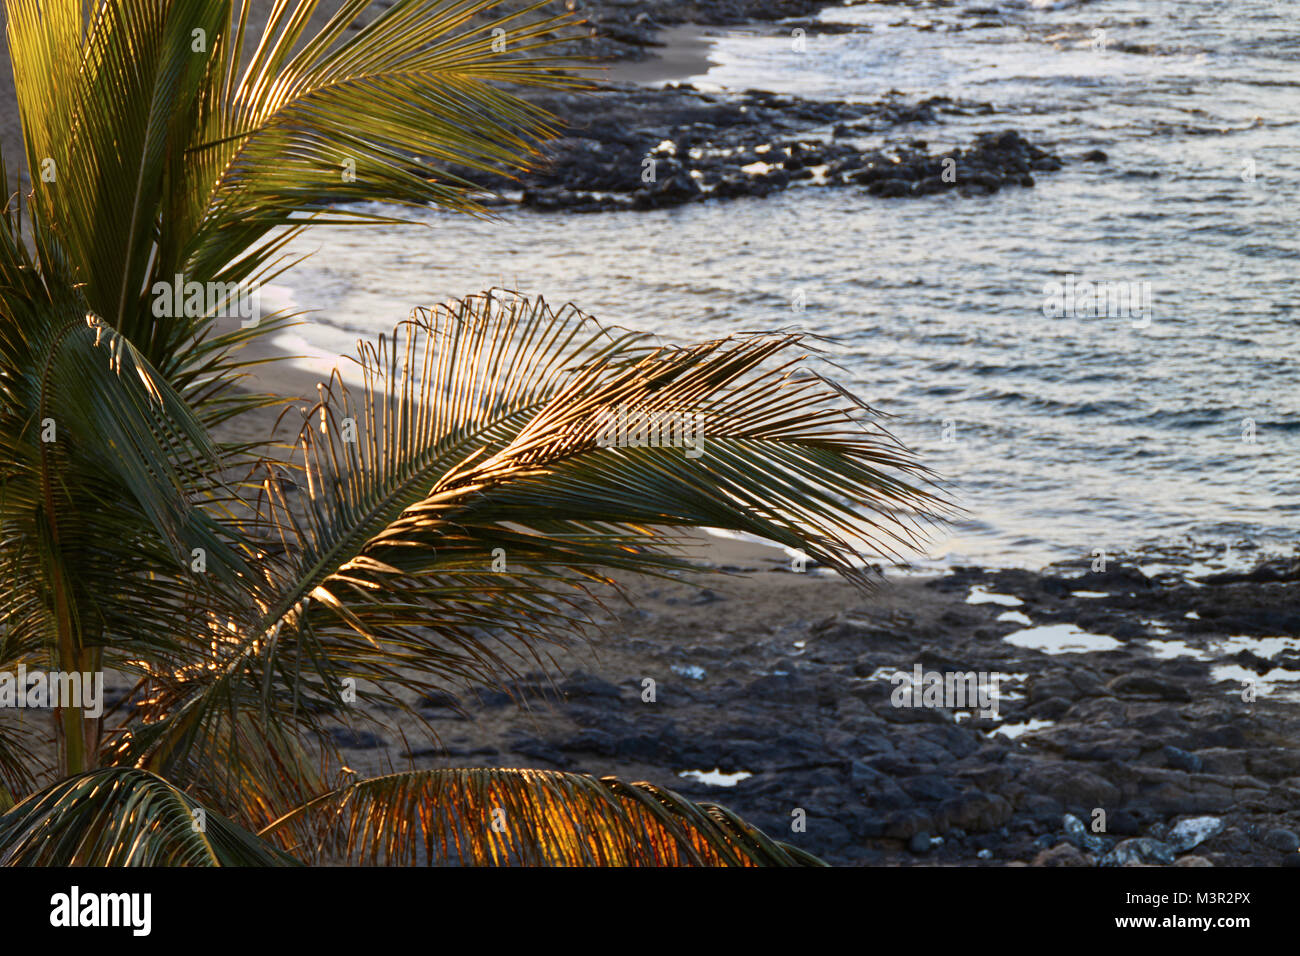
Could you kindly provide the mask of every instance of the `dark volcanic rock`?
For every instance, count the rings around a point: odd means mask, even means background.
[[[1216,650],[1242,619],[1257,611],[1286,614],[1297,602],[1296,584],[1260,575],[1226,584],[1187,587],[1176,574],[1149,579],[1127,563],[1113,562],[1106,573],[959,570],[921,586],[931,600],[907,607],[830,607],[810,620],[775,621],[746,654],[707,628],[688,634],[626,639],[638,654],[661,655],[649,672],[704,660],[703,677],[662,682],[657,703],[642,703],[625,662],[615,671],[574,672],[558,684],[558,698],[536,674],[510,685],[514,698],[540,713],[554,700],[556,719],[535,729],[521,706],[517,730],[502,739],[501,753],[467,745],[445,754],[499,766],[537,766],[652,780],[699,800],[714,801],[835,864],[880,864],[1199,865],[1280,864],[1300,856],[1300,712],[1283,700],[1242,701],[1238,686],[1213,684],[1211,669],[1224,661],[1250,666]],[[1048,655],[999,640],[1012,628],[994,622],[1002,607],[964,604],[974,584],[1019,597],[1035,622],[1070,623],[1109,635],[1125,620],[1159,621],[1206,658],[1158,658],[1141,634],[1116,651]],[[1003,674],[999,720],[933,707],[894,707],[888,674],[914,666],[941,672],[985,671]],[[678,776],[687,770],[753,774],[730,785],[716,785]],[[739,609],[730,597],[693,608],[701,615]],[[997,731],[1032,720],[1042,722],[1011,740]],[[1220,617],[1185,618],[1191,606],[1220,609]],[[512,719],[515,711],[489,708],[482,721]],[[790,832],[791,813],[803,810],[807,831]],[[1106,599],[1074,597],[1077,590],[1106,591]],[[658,618],[648,613],[642,633],[654,636]],[[452,698],[435,697],[425,706],[441,712]],[[698,590],[670,598],[687,605]]]
[[[862,186],[871,195],[887,198],[921,197],[954,190],[966,195],[1033,186],[1032,169],[1060,169],[1061,159],[1030,143],[1014,129],[980,135],[970,147],[930,155],[925,142],[908,136],[895,146],[863,151],[848,141],[856,130],[878,132],[900,126],[936,122],[945,112],[971,112],[976,104],[960,104],[943,97],[910,103],[894,95],[873,103],[813,102],[753,90],[731,94],[702,93],[685,84],[658,89],[605,84],[590,94],[559,93],[534,99],[569,123],[566,136],[549,143],[547,163],[517,180],[457,168],[449,171],[503,196],[522,187],[521,203],[537,210],[581,212],[609,209],[655,209],[703,200],[765,196],[784,189]]]
[[[334,744],[340,747],[351,749],[374,749],[388,746],[385,740],[374,732],[345,727],[329,728],[329,735]]]
[[[1126,674],[1115,678],[1106,685],[1111,692],[1121,697],[1141,697],[1150,699],[1184,701],[1191,699],[1187,689],[1178,683],[1153,674]]]
[[[600,678],[580,672],[574,672],[569,678],[559,685],[559,691],[568,699],[599,698],[616,700],[622,696],[621,688]]]

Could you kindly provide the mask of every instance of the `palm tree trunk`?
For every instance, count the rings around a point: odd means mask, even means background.
[[[100,704],[101,716],[94,717],[83,716],[84,760],[87,769],[95,769],[99,767],[99,750],[102,734],[102,718],[103,700]],[[96,641],[93,646],[82,650],[83,665],[80,671],[83,675],[96,675],[102,670],[103,652],[102,646]]]
[[[52,557],[51,566],[54,603],[58,632],[58,657],[60,670],[80,673],[83,655],[76,645],[67,585],[60,558],[57,552]],[[86,734],[80,702],[75,706],[63,706],[55,709],[55,722],[59,745],[60,775],[65,777],[86,771]]]
[[[44,532],[42,544],[48,563],[48,576],[56,626],[58,668],[65,673],[82,673],[85,654],[78,637],[70,587],[64,567],[54,495],[53,466],[49,443],[42,442],[41,449]],[[86,771],[87,735],[81,701],[75,701],[73,706],[60,706],[54,710],[54,720],[59,756],[59,773],[65,777]],[[42,400],[41,414],[44,419],[45,406]]]

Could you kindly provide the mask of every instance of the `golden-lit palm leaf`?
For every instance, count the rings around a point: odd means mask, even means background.
[[[723,808],[688,801],[674,793],[645,783],[626,784],[614,778],[534,770],[486,769],[451,769],[408,772],[359,781],[310,802],[263,831],[262,836],[315,830],[320,836],[314,848],[315,859],[340,859],[359,864],[610,866],[774,866],[823,865],[808,853],[772,839]]]
[[[280,509],[283,540],[314,559],[280,603],[296,602],[335,583],[383,592],[386,581],[459,567],[433,552],[450,538],[500,533],[527,540],[503,527],[545,526],[548,539],[563,525],[571,535],[632,534],[641,544],[647,525],[720,526],[803,547],[853,580],[865,581],[861,541],[883,549],[914,543],[937,498],[908,479],[923,471],[911,455],[867,417],[869,410],[808,367],[801,335],[735,336],[685,348],[647,348],[643,337],[609,335],[576,310],[551,311],[542,301],[487,295],[423,313],[394,332],[405,347],[362,351],[367,386],[357,406],[345,389],[319,405],[320,426],[302,432],[308,493],[305,524],[294,521],[291,509]],[[708,443],[698,458],[678,447],[602,448],[600,433],[609,413],[625,405],[652,415],[692,415]],[[357,438],[345,440],[350,422]]]
[[[242,706],[218,709],[213,719],[187,721],[196,739],[181,744],[184,763],[174,762],[168,766],[169,778],[191,781],[186,791],[206,806],[257,829],[269,824],[290,809],[299,806],[327,787],[318,759],[313,758],[301,733],[305,728],[295,723],[291,707],[272,720],[263,719],[260,697],[241,702]],[[133,723],[128,735],[110,740],[107,762],[119,765],[135,764],[140,753],[149,753],[157,738],[174,729],[175,724],[161,724]],[[235,689],[246,688],[250,683],[234,682]]]
[[[296,865],[297,861],[220,815],[210,811],[161,778],[133,768],[107,768],[68,778],[22,801],[0,817],[0,866],[271,866]]]
[[[157,718],[177,726],[172,741],[162,729],[149,765],[162,770],[157,754],[178,760],[198,726],[260,691],[267,705],[278,696],[302,696],[304,722],[339,705],[340,679],[373,682],[369,700],[407,708],[397,690],[423,691],[434,681],[499,681],[510,672],[508,653],[530,654],[547,641],[580,632],[589,620],[588,585],[606,581],[610,570],[657,571],[683,565],[665,551],[664,526],[733,528],[799,547],[858,582],[867,582],[858,539],[906,539],[937,499],[907,479],[922,469],[834,385],[811,373],[796,375],[791,366],[806,357],[798,335],[739,336],[687,348],[654,348],[641,336],[607,331],[573,308],[554,312],[542,302],[500,295],[476,297],[416,316],[387,341],[359,356],[367,383],[357,403],[340,386],[311,413],[302,435],[303,478],[296,503],[274,477],[267,479],[265,505],[285,556],[264,564],[275,596],[240,627],[223,664],[157,697]],[[710,451],[692,460],[679,448],[602,448],[598,439],[603,413],[623,403],[702,415]]]

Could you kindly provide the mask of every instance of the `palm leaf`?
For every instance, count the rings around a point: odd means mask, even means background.
[[[227,645],[224,661],[156,694],[149,751],[132,751],[161,773],[192,764],[185,751],[260,692],[266,720],[277,720],[279,699],[299,701],[294,720],[307,727],[342,706],[338,689],[344,676],[366,684],[364,699],[410,711],[409,699],[445,682],[501,682],[513,672],[512,661],[536,659],[547,642],[584,634],[591,623],[592,595],[615,570],[658,572],[687,565],[667,551],[673,526],[731,528],[801,547],[861,585],[870,582],[860,542],[873,537],[905,541],[938,498],[907,479],[922,471],[908,454],[826,379],[792,369],[806,354],[797,335],[738,336],[684,349],[654,348],[642,337],[606,329],[572,308],[553,312],[543,301],[488,294],[419,314],[378,345],[358,355],[366,385],[358,402],[338,384],[308,417],[300,437],[303,479],[295,500],[274,473],[266,481],[263,508],[284,557],[263,563],[271,596]],[[621,404],[703,416],[709,452],[693,461],[676,448],[602,448],[598,439],[603,413]],[[510,557],[505,571],[493,566],[499,548]]]
[[[692,803],[669,791],[644,783],[626,784],[614,778],[532,770],[486,769],[451,769],[406,772],[357,782],[323,796],[285,816],[261,834],[266,837],[310,822],[323,834],[314,851],[317,858],[339,858],[361,864],[608,866],[783,866],[824,864],[805,852],[771,839],[724,808]]]
[[[15,79],[37,221],[34,233],[42,269],[58,266],[77,284],[91,309],[121,333],[187,397],[204,400],[197,413],[208,425],[242,406],[229,392],[243,366],[234,351],[246,340],[267,330],[218,328],[213,315],[153,315],[156,284],[182,280],[243,286],[249,294],[288,265],[280,253],[305,221],[395,221],[350,203],[438,204],[461,211],[482,212],[471,184],[451,169],[503,172],[525,168],[539,160],[541,142],[555,132],[555,119],[515,92],[526,86],[573,86],[571,66],[545,51],[563,39],[570,15],[542,16],[539,4],[493,17],[494,0],[400,0],[382,8],[369,0],[346,0],[316,33],[308,30],[319,1],[276,2],[260,38],[247,31],[251,0],[5,0]]]
[[[206,59],[192,51],[192,30],[218,35],[229,18],[229,0],[135,0],[131,3],[9,0],[7,7],[15,81],[37,209],[72,264],[92,309],[155,355],[160,354],[147,346],[149,329],[135,313],[159,221],[160,186],[170,157],[190,138],[195,103],[209,69]],[[158,332],[172,331],[160,322]]]
[[[294,865],[296,861],[232,822],[206,809],[166,781],[141,770],[120,767],[102,769],[69,778],[27,798],[0,816],[0,866],[273,866]]]
[[[95,633],[110,640],[134,639],[136,654],[145,646],[174,647],[186,595],[208,590],[207,609],[220,610],[219,595],[252,585],[246,552],[234,527],[219,522],[205,500],[221,489],[216,451],[187,404],[126,338],[72,301],[37,302],[0,293],[0,479],[0,530],[5,546],[0,556],[0,608],[6,618],[5,659],[38,649],[53,634],[47,595],[63,581],[80,633],[73,641],[83,647]],[[190,564],[195,548],[203,553],[208,574],[194,574]],[[225,592],[209,588],[218,579],[227,585]]]
[[[38,735],[32,721],[13,720],[9,714],[0,723],[0,814],[9,809],[15,797],[27,794],[35,787],[37,774],[47,771],[49,767],[42,767],[36,755],[38,751],[35,739]],[[41,731],[48,731],[48,725],[40,727]]]

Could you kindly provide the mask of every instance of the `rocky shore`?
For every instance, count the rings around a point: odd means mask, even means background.
[[[896,93],[872,103],[814,100],[757,90],[702,90],[684,81],[661,83],[599,82],[583,93],[527,94],[562,123],[562,137],[550,143],[539,169],[518,179],[454,169],[449,171],[477,183],[490,193],[489,204],[519,204],[541,211],[592,212],[616,209],[653,209],[700,201],[762,196],[798,187],[850,187],[880,198],[916,198],[951,192],[963,197],[987,196],[1006,188],[1032,188],[1036,177],[1056,171],[1068,162],[1108,162],[1100,150],[1066,158],[1053,152],[1050,144],[1033,144],[1001,117],[999,104],[935,97],[910,99]],[[780,21],[779,30],[802,28],[809,35],[870,29],[806,19],[825,4],[803,0],[749,0],[704,4],[654,0],[607,0],[570,5],[586,21],[589,35],[572,46],[572,52],[618,66],[612,77],[627,73],[626,63],[662,57],[667,77],[704,71],[704,57],[692,67],[676,61],[672,44],[705,41],[664,27]],[[986,130],[963,142],[953,142],[944,122],[956,116],[989,116]]]
[[[1263,562],[1254,572],[1195,578],[1176,571],[1148,576],[1133,563],[1114,563],[1103,573],[1063,566],[1038,572],[960,568],[944,576],[891,578],[877,594],[865,596],[834,578],[762,562],[746,576],[711,577],[703,590],[693,583],[630,584],[628,607],[607,622],[603,637],[558,659],[566,678],[530,674],[504,691],[438,694],[420,704],[442,742],[408,751],[398,741],[420,736],[398,724],[354,737],[341,726],[352,766],[372,771],[404,766],[532,766],[651,780],[696,799],[726,805],[767,830],[841,865],[1300,865],[1300,561]],[[998,674],[997,716],[946,706],[898,706],[898,675],[919,668],[925,672]]]
[[[641,60],[655,55],[664,47],[663,28],[685,24],[708,26],[740,25],[754,21],[778,21],[811,16],[828,6],[823,0],[569,0],[563,6],[583,20],[588,33],[574,51],[583,55],[606,61]]]
[[[535,209],[586,212],[614,209],[652,209],[705,200],[767,195],[783,189],[849,187],[884,198],[915,198],[951,191],[965,197],[990,195],[1004,188],[1032,188],[1035,176],[1061,169],[1064,159],[1031,143],[1014,129],[993,129],[966,145],[932,152],[923,136],[928,129],[940,134],[945,115],[988,115],[996,126],[994,105],[935,97],[913,102],[897,95],[871,104],[815,101],[763,92],[709,93],[681,83],[662,88],[606,85],[589,93],[536,98],[539,103],[567,121],[566,136],[551,144],[547,164],[521,181],[479,175],[475,180],[507,202],[518,202]],[[869,148],[862,143],[868,137],[886,144]]]

